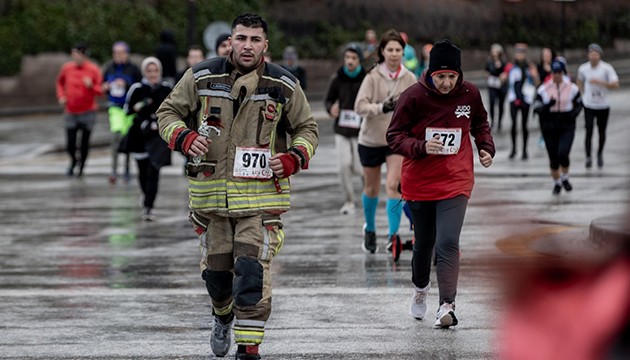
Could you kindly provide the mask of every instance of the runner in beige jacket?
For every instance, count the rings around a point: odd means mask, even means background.
[[[377,208],[381,182],[381,165],[386,162],[387,170],[386,182],[387,202],[387,213],[389,226],[388,243],[388,250],[391,250],[392,237],[397,237],[403,205],[400,201],[401,196],[398,191],[402,162],[402,156],[393,153],[386,141],[386,133],[392,117],[392,112],[401,93],[410,86],[416,83],[416,76],[402,65],[403,51],[405,42],[396,30],[389,30],[382,37],[379,47],[379,61],[365,77],[359,90],[355,104],[355,111],[363,117],[358,139],[360,160],[363,166],[364,178],[364,189],[362,197],[365,221],[362,248],[365,252],[374,253],[378,250],[376,239],[375,217]]]

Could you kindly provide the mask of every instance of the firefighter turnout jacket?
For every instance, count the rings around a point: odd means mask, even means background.
[[[202,62],[187,70],[182,78],[157,111],[160,134],[173,150],[181,151],[185,134],[191,130],[197,131],[201,126],[213,127],[219,131],[210,131],[209,151],[199,159],[189,159],[187,166],[189,185],[189,206],[195,213],[210,213],[222,216],[235,217],[256,215],[265,212],[279,214],[288,210],[290,189],[288,178],[277,179],[269,168],[269,158],[277,153],[290,152],[299,158],[300,166],[297,171],[307,168],[318,144],[318,129],[305,95],[296,78],[287,71],[276,65],[263,62],[254,70],[242,75],[227,58],[214,58]]]

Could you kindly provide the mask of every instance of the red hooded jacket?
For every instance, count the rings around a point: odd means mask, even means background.
[[[421,76],[419,82],[411,86],[401,94],[387,132],[387,142],[394,152],[404,156],[401,179],[402,197],[407,200],[426,201],[449,199],[459,195],[470,197],[474,183],[473,160],[473,148],[468,135],[473,135],[478,150],[483,149],[494,157],[495,149],[485,109],[478,88],[471,83],[464,81],[461,73],[455,88],[448,94],[440,94],[432,84],[427,84],[426,71]],[[425,148],[427,128],[445,128],[451,130],[461,129],[461,144],[457,153],[450,155],[428,155]]]

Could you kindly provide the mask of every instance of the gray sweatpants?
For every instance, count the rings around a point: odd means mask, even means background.
[[[356,203],[356,198],[353,183],[353,175],[358,176],[362,174],[362,169],[359,158],[358,149],[358,142],[357,137],[346,137],[342,135],[335,134],[334,138],[338,161],[339,161],[339,171],[343,198],[344,202],[351,202]]]
[[[459,269],[459,239],[464,220],[468,199],[465,195],[461,195],[450,199],[435,201],[408,201],[414,225],[415,242],[413,247],[412,268],[412,281],[417,288],[424,288],[429,284],[430,280],[431,263],[434,246],[436,257],[436,272],[439,291],[440,305],[445,302],[453,303],[456,297]]]

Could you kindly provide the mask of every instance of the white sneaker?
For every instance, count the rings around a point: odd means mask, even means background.
[[[414,287],[414,293],[412,297],[411,303],[410,310],[411,315],[418,320],[422,320],[426,316],[427,310],[426,298],[428,294],[430,287],[430,283],[424,288],[420,288]]]
[[[144,209],[143,213],[141,217],[143,221],[148,222],[155,221],[155,216],[153,213],[151,208],[144,208]]]
[[[354,203],[352,202],[346,202],[339,210],[341,214],[347,215],[351,215],[355,214],[356,209]]]
[[[450,326],[454,326],[458,324],[458,321],[456,317],[454,312],[455,308],[455,303],[448,303],[444,302],[439,308],[437,313],[436,320],[434,327],[439,328],[449,328]]]

